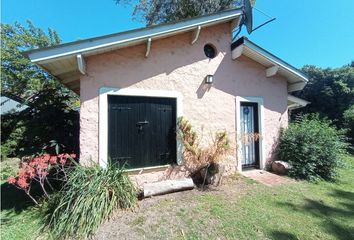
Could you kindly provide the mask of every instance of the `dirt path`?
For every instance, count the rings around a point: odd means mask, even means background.
[[[202,219],[203,212],[197,210],[198,199],[204,195],[209,194],[212,190],[214,196],[221,194],[227,199],[235,201],[235,196],[239,196],[246,193],[245,189],[247,186],[246,180],[240,177],[232,177],[224,180],[223,185],[216,188],[213,188],[203,191],[196,189],[190,191],[180,192],[150,198],[139,201],[139,206],[132,211],[117,212],[113,218],[101,226],[93,239],[107,240],[116,239],[184,239],[184,234],[183,229],[193,222],[193,215],[195,219]],[[216,223],[217,219],[208,219],[205,224],[205,228],[212,227]],[[205,229],[195,229],[199,232],[203,232]]]

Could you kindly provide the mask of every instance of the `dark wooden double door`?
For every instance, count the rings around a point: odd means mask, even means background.
[[[176,99],[172,98],[138,97],[126,96],[108,96],[108,154],[109,158],[112,163],[126,164],[126,169],[149,167],[164,165],[176,162]]]

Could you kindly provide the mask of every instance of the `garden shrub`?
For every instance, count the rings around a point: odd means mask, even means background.
[[[0,168],[0,179],[1,181],[5,181],[11,176],[15,175],[17,170],[18,170],[18,165],[20,161],[19,159],[5,159],[7,160],[2,160],[0,163],[1,167]]]
[[[342,157],[345,152],[348,145],[344,140],[344,132],[336,129],[329,120],[323,120],[319,119],[318,115],[306,115],[298,117],[293,123],[290,123],[288,128],[281,134],[278,151],[279,158],[282,160],[290,163],[292,167],[289,171],[289,175],[296,178],[309,180],[312,181],[321,179],[328,180],[335,180],[337,173],[336,169],[340,166]]]
[[[113,210],[120,208],[129,208],[135,205],[137,198],[136,190],[133,184],[129,178],[120,167],[110,165],[105,169],[97,165],[86,167],[78,165],[68,173],[68,179],[61,191],[49,199],[46,216],[46,225],[52,234],[54,239],[79,238],[83,238],[87,237],[95,231],[101,223],[109,217]]]
[[[51,155],[46,153],[35,156],[23,158],[19,165],[19,168],[17,174],[13,176],[9,176],[7,180],[9,184],[13,185],[17,188],[24,191],[29,198],[37,205],[40,204],[32,194],[31,189],[34,183],[38,183],[43,193],[45,198],[50,198],[48,191],[45,187],[49,187],[51,191],[55,190],[49,180],[50,173],[56,175],[56,179],[59,175],[63,175],[61,181],[66,181],[66,175],[67,167],[72,164],[77,155],[73,154],[64,153],[56,155]]]
[[[352,149],[351,149],[353,152],[354,142],[354,105],[352,105],[345,111],[344,111],[343,115],[344,121],[344,125],[348,130],[347,136],[349,137],[349,140],[352,144]]]
[[[66,147],[62,151],[79,154],[79,113],[77,104],[72,97],[70,93],[63,91],[60,92],[56,89],[50,88],[46,88],[35,94],[25,102],[27,108],[20,112],[10,113],[1,116],[1,130],[2,158],[11,157],[22,157],[36,154],[42,150],[50,141],[55,140]]]

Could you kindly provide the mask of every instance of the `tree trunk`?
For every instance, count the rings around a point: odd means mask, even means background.
[[[194,188],[194,184],[192,179],[190,178],[186,178],[182,179],[174,180],[169,180],[158,182],[145,184],[144,187],[144,197],[148,197],[152,196],[165,194],[180,191],[193,189]]]

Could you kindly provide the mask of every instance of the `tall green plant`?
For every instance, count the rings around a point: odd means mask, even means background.
[[[54,197],[49,200],[46,218],[47,222],[47,226],[55,239],[78,238],[83,238],[87,237],[95,231],[101,223],[103,223],[116,208],[128,208],[133,207],[137,199],[137,194],[134,186],[127,175],[123,173],[123,168],[110,165],[105,169],[97,165],[90,167],[84,167],[78,164],[68,175],[68,179],[62,190]]]
[[[320,179],[329,180],[334,180],[337,175],[337,169],[341,164],[342,158],[346,151],[347,144],[345,141],[344,132],[336,129],[329,120],[321,120],[318,115],[306,115],[298,118],[282,133],[280,140],[278,152],[280,159],[289,163],[293,166],[289,171],[290,175],[296,178],[304,179],[312,181]]]

